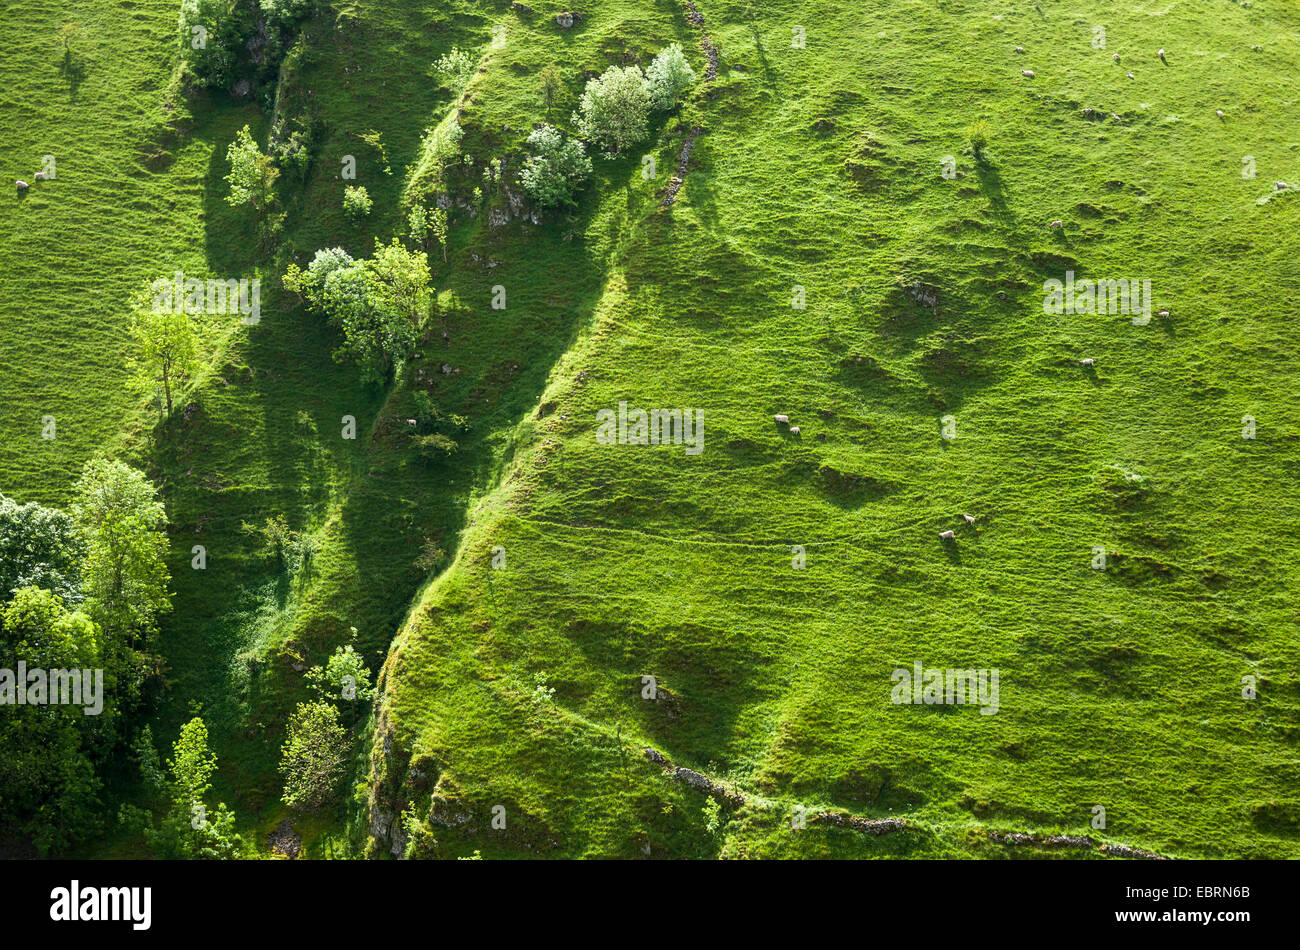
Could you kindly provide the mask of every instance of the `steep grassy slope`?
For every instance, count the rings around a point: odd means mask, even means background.
[[[701,126],[683,195],[670,213],[656,212],[651,184],[629,175],[626,199],[645,211],[618,253],[588,330],[554,374],[540,410],[520,427],[531,446],[499,490],[480,500],[456,565],[425,595],[385,668],[392,754],[377,753],[377,809],[425,808],[431,764],[444,770],[432,817],[445,851],[768,855],[998,852],[971,829],[1064,830],[1182,855],[1295,855],[1297,700],[1295,582],[1297,414],[1287,394],[1296,366],[1294,200],[1256,201],[1297,171],[1295,127],[1287,122],[1296,20],[1278,4],[1147,7],[1122,15],[1057,6],[892,3],[866,10],[825,4],[704,5],[705,28],[723,52],[719,79],[694,107]],[[1150,278],[1161,317],[1135,327],[1127,316],[1043,316],[1042,282],[1077,276]],[[890,704],[891,670],[924,665],[1001,670],[1001,711]],[[703,410],[707,447],[598,445],[595,413],[618,405]],[[757,798],[711,836],[700,810],[706,796],[671,784],[639,751],[644,744]],[[789,829],[795,806],[913,819],[915,830],[880,839],[828,828]],[[983,161],[969,154],[962,128],[982,117],[992,132]],[[937,306],[917,305],[897,278],[937,290]],[[1111,467],[1141,474],[1149,491],[1125,493]],[[641,676],[655,675],[672,700],[643,701]],[[537,672],[555,689],[554,705],[529,700]],[[1267,684],[1253,703],[1240,698],[1244,675]],[[494,803],[514,817],[503,834],[488,823]],[[661,169],[676,157],[670,133],[658,145]],[[1106,571],[1090,569],[1094,544],[1110,552]],[[425,777],[399,784],[408,753]],[[771,418],[786,412],[803,431],[793,438]],[[1094,23],[1107,27],[1106,50],[1090,47]],[[807,287],[807,309],[791,308],[792,285]],[[790,49],[793,26],[806,26],[807,49]],[[792,569],[792,545],[807,548],[807,570]],[[1105,832],[1089,829],[1095,804],[1107,811]],[[1253,442],[1240,437],[1244,414],[1260,424]],[[956,439],[940,439],[944,414],[955,416]],[[940,174],[944,155],[958,158],[955,181]],[[506,569],[490,569],[492,547],[505,549]],[[1240,175],[1248,153],[1260,177]]]
[[[282,71],[277,108],[318,128],[310,174],[282,187],[283,233],[260,243],[254,221],[224,204],[225,147],[246,122],[264,142],[269,117],[222,92],[187,104],[171,99],[175,3],[74,4],[80,66],[60,70],[63,5],[9,3],[0,44],[0,159],[19,178],[54,152],[59,174],[0,212],[0,492],[59,504],[83,461],[101,447],[139,460],[165,485],[178,604],[163,633],[169,671],[154,730],[166,744],[195,706],[206,715],[223,768],[217,790],[256,843],[284,816],[274,767],[284,719],[303,693],[300,670],[358,631],[358,647],[384,678],[371,758],[356,773],[376,854],[402,848],[404,807],[431,831],[418,854],[582,856],[1004,855],[980,829],[1076,833],[1178,855],[1295,856],[1300,823],[1295,747],[1300,732],[1295,485],[1300,468],[1295,292],[1299,203],[1271,183],[1300,180],[1294,97],[1300,17],[1279,0],[1136,6],[946,2],[700,4],[720,69],[631,156],[604,161],[578,208],[490,227],[488,209],[511,210],[508,194],[489,188],[484,208],[455,208],[447,263],[432,254],[440,310],[417,359],[390,388],[367,387],[329,356],[338,340],[278,287],[284,265],[336,244],[358,255],[404,231],[401,200],[424,134],[450,107],[428,65],[454,45],[485,55],[463,110],[461,198],[493,157],[510,160],[544,113],[537,74],[554,63],[566,86],[549,119],[564,125],[588,74],[680,41],[703,77],[702,33],[675,1],[590,3],[570,29],[556,24],[560,3],[358,1],[315,13]],[[207,371],[179,416],[161,428],[124,383],[126,298],[150,279],[179,269],[198,275],[263,276],[263,318],[255,328],[205,317]],[[912,666],[1000,669],[1000,711],[890,704],[891,672]],[[1043,280],[1147,277],[1168,319],[1043,314]],[[618,405],[703,411],[705,447],[599,445],[595,412]],[[456,456],[435,465],[416,458],[405,430],[416,388],[471,422]],[[242,529],[280,513],[315,540],[309,570],[291,578]],[[344,810],[298,823],[312,854],[346,854],[367,835]],[[912,829],[876,837],[818,823],[791,830],[796,806],[910,820]],[[706,794],[665,777],[646,746],[745,795],[710,822]],[[339,168],[353,154],[376,210],[359,225],[342,216]],[[660,207],[688,131],[700,127],[672,209]],[[982,118],[991,137],[982,159],[971,154],[964,129]],[[207,546],[207,571],[189,569],[191,545]],[[663,701],[643,700],[644,675],[656,676]],[[40,439],[42,414],[57,416],[58,439]],[[134,854],[135,841],[111,839],[99,851]],[[1259,698],[1241,700],[1244,675],[1259,677]],[[131,798],[134,777],[124,768],[113,794]],[[356,416],[358,440],[340,438],[343,415]],[[1106,807],[1107,829],[1089,830],[1094,805]],[[359,136],[381,132],[385,159]],[[1132,492],[1114,466],[1146,480]],[[771,422],[788,412],[800,436]]]

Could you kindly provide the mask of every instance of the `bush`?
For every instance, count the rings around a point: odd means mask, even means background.
[[[610,67],[601,76],[588,81],[573,120],[581,135],[603,147],[604,155],[612,158],[627,148],[645,139],[648,133],[648,120],[652,102],[652,87],[638,67]]]
[[[351,703],[357,699],[363,705],[371,700],[374,694],[370,672],[364,661],[350,643],[337,648],[324,666],[317,666],[308,671],[305,678],[320,701]]]
[[[694,82],[696,75],[687,61],[681,46],[677,44],[673,44],[658,53],[647,70],[648,80],[651,87],[654,107],[661,110],[668,110],[673,108],[681,94]]]
[[[568,205],[573,204],[574,194],[592,174],[592,165],[581,142],[565,138],[559,131],[548,125],[544,125],[530,134],[527,143],[536,152],[525,161],[520,177],[521,184],[528,195],[543,206]]]
[[[252,205],[258,211],[264,210],[273,197],[273,190],[279,172],[269,156],[262,153],[252,138],[249,127],[245,125],[236,135],[235,141],[229,145],[226,158],[231,164],[231,172],[224,178],[231,187],[225,201],[232,206]]]
[[[450,51],[439,58],[433,65],[434,70],[455,95],[459,96],[471,79],[477,66],[477,62],[472,54],[454,47]]]
[[[347,186],[344,191],[343,202],[343,208],[345,213],[354,218],[364,217],[370,213],[373,203],[365,186]]]
[[[981,119],[974,122],[966,128],[966,136],[973,155],[978,158],[982,156],[983,151],[987,146],[990,136],[988,123]]]
[[[333,801],[343,769],[346,752],[346,735],[334,706],[321,702],[299,704],[290,721],[279,770],[284,780],[283,801],[290,806],[310,811]]]

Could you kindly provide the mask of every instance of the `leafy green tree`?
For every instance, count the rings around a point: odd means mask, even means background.
[[[84,591],[91,616],[104,627],[111,643],[120,640],[125,645],[131,633],[146,637],[156,631],[157,618],[172,608],[168,588],[170,577],[165,561],[168,543],[163,527],[166,521],[164,505],[156,498],[156,490],[143,473],[120,462],[97,458],[87,463],[76,487],[77,495],[71,513],[87,539],[87,552],[84,569]]]
[[[32,586],[18,590],[3,611],[4,653],[26,662],[29,666],[51,669],[93,668],[98,665],[100,654],[100,631],[91,619],[81,612],[69,612],[58,594]]]
[[[199,369],[197,338],[188,314],[180,307],[165,309],[139,307],[134,314],[129,331],[139,350],[133,365],[133,384],[144,392],[154,392],[156,386],[161,383],[165,399],[165,414],[170,417],[173,407],[173,388],[192,377]]]
[[[652,104],[652,91],[649,83],[638,67],[614,67],[609,68],[600,76],[588,81],[573,120],[581,135],[603,147],[605,156],[612,157],[646,138],[648,133],[648,119]]]
[[[55,592],[65,603],[74,604],[81,600],[81,564],[85,554],[85,541],[71,516],[57,509],[44,507],[34,502],[22,504],[0,493],[0,605],[16,590],[25,587],[38,587]]]
[[[681,94],[695,81],[696,76],[686,59],[685,55],[680,44],[672,44],[658,53],[647,70],[647,76],[652,92],[654,107],[661,110],[668,110],[673,108]]]
[[[448,233],[448,215],[446,210],[435,206],[431,212],[429,219],[429,228],[442,251],[444,263],[447,259]]]
[[[29,840],[43,857],[58,853],[98,828],[101,806],[98,795],[100,784],[88,749],[103,744],[103,734],[95,736],[103,717],[84,715],[85,705],[51,705],[17,708],[8,704],[0,713],[0,840]],[[39,587],[20,588],[0,614],[0,668],[13,670],[21,660],[33,669],[93,669],[99,666],[99,630],[82,612],[69,612],[57,594]]]
[[[205,802],[217,764],[217,758],[210,748],[206,724],[201,717],[195,717],[183,725],[168,762],[169,786],[172,804],[158,831],[149,835],[155,848],[166,858],[229,859],[240,857],[243,841],[234,831],[234,814],[221,802],[209,811]]]
[[[526,193],[541,205],[549,206],[574,204],[574,194],[591,175],[593,166],[581,142],[565,138],[558,130],[548,125],[544,125],[529,134],[527,143],[535,152],[526,159],[520,174],[520,181]]]
[[[343,770],[346,752],[346,734],[340,722],[337,709],[331,704],[317,701],[299,704],[288,725],[287,737],[282,749],[280,772],[284,782],[283,801],[289,806],[309,811],[319,809],[333,801]]]
[[[227,203],[236,207],[251,204],[259,213],[267,208],[274,196],[274,186],[280,172],[270,156],[261,152],[251,135],[249,125],[245,126],[236,133],[236,139],[229,145],[226,156],[231,165],[231,172],[224,178],[230,186],[230,192],[226,198]]]
[[[539,86],[545,105],[547,117],[549,118],[554,100],[563,92],[563,84],[561,75],[554,65],[549,64],[541,70],[539,78]]]

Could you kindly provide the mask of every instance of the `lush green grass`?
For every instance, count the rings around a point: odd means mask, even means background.
[[[568,81],[551,119],[564,124],[588,71],[681,42],[703,75],[698,35],[676,3],[602,2],[567,32],[551,20],[563,5],[360,3],[313,17],[281,76],[281,109],[317,120],[319,152],[305,183],[285,182],[283,236],[260,247],[253,221],[224,204],[225,146],[245,122],[264,138],[267,117],[220,94],[175,107],[181,132],[164,133],[175,5],[153,0],[130,9],[82,3],[84,73],[60,74],[56,9],[9,5],[0,158],[22,178],[55,152],[60,177],[7,204],[0,253],[1,490],[27,501],[62,502],[82,461],[103,446],[146,463],[164,486],[174,530],[176,609],[163,632],[169,679],[156,730],[165,743],[199,703],[223,762],[219,791],[258,839],[283,817],[274,768],[283,721],[303,691],[294,662],[319,660],[355,626],[365,658],[386,673],[372,760],[374,807],[429,809],[429,782],[405,776],[408,758],[429,755],[444,777],[438,794],[474,817],[468,832],[434,828],[443,855],[1002,856],[977,829],[1087,832],[1093,805],[1107,808],[1105,839],[1183,856],[1294,856],[1300,823],[1294,748],[1300,731],[1295,558],[1300,440],[1295,306],[1298,203],[1289,195],[1259,204],[1275,179],[1300,180],[1293,114],[1300,18],[1279,1],[1133,8],[1052,3],[699,4],[723,61],[717,81],[656,127],[644,151],[606,162],[579,208],[497,228],[457,210],[448,264],[433,257],[441,311],[407,376],[382,392],[331,360],[332,334],[277,288],[284,264],[336,243],[359,255],[404,229],[399,202],[423,135],[449,108],[428,66],[453,44],[488,54],[463,110],[466,193],[488,159],[513,151],[544,114],[536,74],[553,62]],[[160,427],[124,385],[126,297],[150,279],[178,268],[197,274],[264,276],[262,323],[249,329],[205,317],[210,371],[191,396],[197,410]],[[1070,267],[1081,278],[1149,278],[1168,320],[1042,315],[1042,282]],[[890,705],[890,672],[918,660],[931,666],[1001,670],[1001,711]],[[597,445],[595,412],[618,405],[703,410],[706,450]],[[440,407],[469,416],[471,432],[449,464],[417,461],[403,432],[422,368]],[[740,789],[754,801],[709,834],[700,793],[666,779],[639,752],[646,745]],[[290,580],[240,528],[280,513],[317,538],[310,570]],[[878,838],[788,822],[795,805],[911,818],[916,830]],[[299,824],[315,854],[365,839],[355,811]],[[340,161],[352,153],[376,208],[360,225],[343,217]],[[704,126],[675,208],[658,208],[686,128]],[[1138,500],[1106,487],[1113,464],[1141,473],[1153,488]],[[415,560],[429,539],[453,556],[430,580]],[[900,274],[939,289],[933,313],[899,289]],[[992,134],[982,161],[967,149],[964,129],[982,118]],[[935,537],[966,510],[980,519],[947,547]],[[674,696],[668,704],[639,698],[646,673]],[[358,134],[381,131],[392,174]],[[537,672],[556,690],[552,704],[531,701]],[[190,545],[208,547],[208,570],[189,570]],[[59,418],[55,442],[39,439],[43,413]],[[1094,544],[1111,552],[1108,571],[1089,569]],[[1245,674],[1261,678],[1258,700],[1239,698]],[[338,437],[343,414],[359,420],[355,443]],[[793,438],[771,422],[782,411],[803,429]],[[507,832],[489,828],[494,804],[506,805]],[[641,153],[657,156],[658,178],[641,178]],[[807,547],[807,570],[791,569],[791,545]],[[493,285],[507,288],[507,309],[489,309]],[[1259,420],[1256,440],[1239,437],[1244,414]],[[942,415],[955,416],[957,438],[939,439]],[[806,287],[807,309],[789,306],[794,284]],[[806,28],[807,49],[789,48],[794,25]],[[1091,48],[1093,24],[1106,27],[1106,50]],[[1254,156],[1259,177],[1242,179],[1242,155]],[[1087,106],[1122,121],[1087,121]]]

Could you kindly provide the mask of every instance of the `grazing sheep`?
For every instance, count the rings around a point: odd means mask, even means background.
[[[1033,70],[1026,69],[1021,71],[1022,76],[1030,78],[1034,78],[1035,74]]]
[[[47,177],[46,173],[42,172],[36,172],[34,175],[34,180],[39,181],[44,181]]]
[[[1116,52],[1112,54],[1113,59],[1115,62],[1119,62],[1120,58],[1120,53]]]
[[[1128,79],[1135,79],[1135,75],[1131,72],[1126,73]]]
[[[412,418],[408,418],[405,420],[408,426],[416,426],[418,421]]]
[[[1022,46],[1016,46],[1013,51],[1019,54],[1025,53]]]
[[[1157,54],[1161,61],[1164,62],[1166,57],[1165,52],[1163,48],[1159,49]]]
[[[1049,223],[1048,228],[1054,230],[1058,230],[1063,228],[1063,223],[1059,218]]]
[[[801,428],[798,426],[792,426],[789,428],[789,432],[796,435],[801,432]]]
[[[1286,189],[1290,187],[1285,181],[1275,181],[1274,186],[1275,190],[1282,190]]]
[[[1095,360],[1092,358],[1084,358],[1079,360],[1079,365],[1085,367],[1090,368],[1095,365]]]
[[[951,540],[955,539],[955,532],[952,530],[946,530],[939,533],[939,538],[943,540]]]
[[[1161,310],[1157,312],[1157,316],[1161,318],[1167,318],[1170,316],[1170,312],[1167,310]]]
[[[1218,109],[1217,111],[1216,109],[1216,116],[1221,119],[1223,118],[1224,114],[1223,110],[1222,109]]]
[[[772,417],[776,423],[787,424],[789,423],[789,419],[788,415],[784,414],[777,414]]]
[[[1110,118],[1116,122],[1120,122],[1122,121],[1121,117],[1117,114],[1111,112]]]
[[[966,523],[971,525],[975,524],[976,520],[975,516],[965,513],[964,512],[962,516]]]
[[[15,184],[17,189],[21,191],[26,190],[30,187],[28,183],[22,180],[16,180]]]

